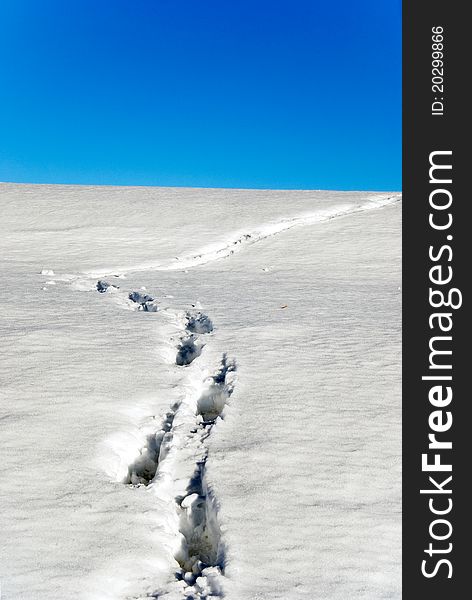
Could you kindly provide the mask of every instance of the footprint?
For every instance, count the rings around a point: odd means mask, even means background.
[[[186,328],[188,332],[199,334],[204,334],[209,333],[213,331],[213,324],[210,318],[205,314],[199,311],[194,313],[187,312],[185,316],[186,322]]]
[[[229,361],[226,354],[224,354],[219,370],[215,375],[210,378],[211,382],[203,392],[198,401],[197,406],[197,412],[203,419],[203,424],[213,424],[219,415],[220,417],[228,399],[234,390],[233,382],[228,378],[228,374],[236,371],[236,366],[235,361]]]
[[[221,585],[221,575],[224,575],[225,561],[224,545],[221,541],[221,533],[217,518],[216,499],[208,490],[205,475],[205,469],[208,456],[208,448],[204,443],[210,434],[215,421],[221,414],[234,388],[234,379],[229,375],[237,370],[235,360],[228,360],[226,353],[222,359],[219,370],[209,379],[207,387],[201,395],[197,403],[196,427],[192,431],[193,435],[198,437],[203,451],[200,458],[196,463],[194,472],[188,483],[185,497],[176,497],[179,515],[179,530],[183,537],[181,546],[175,555],[181,569],[176,573],[176,579],[186,584],[185,592],[186,597],[202,600],[208,597],[224,597]]]
[[[120,289],[118,287],[103,280],[99,280],[96,284],[96,288],[99,293],[103,293],[107,292],[110,288],[116,289]]]
[[[177,408],[175,404],[162,421],[160,430],[147,436],[145,446],[140,449],[138,457],[128,466],[128,473],[123,483],[130,485],[149,485],[155,476],[160,462],[164,459],[168,452],[172,437],[171,431]]]
[[[129,300],[138,305],[138,310],[141,310],[145,312],[158,312],[159,309],[153,297],[148,294],[143,293],[138,291],[132,291],[128,296]]]
[[[176,364],[180,366],[185,366],[191,364],[196,358],[200,356],[204,345],[199,343],[194,335],[190,335],[190,336],[182,338],[177,350],[176,359]]]

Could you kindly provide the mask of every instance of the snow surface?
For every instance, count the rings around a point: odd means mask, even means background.
[[[134,598],[260,600],[384,599],[401,597],[400,358],[401,315],[400,266],[400,195],[357,192],[163,189],[0,184],[2,215],[0,227],[1,276],[0,507],[0,572],[2,599],[55,600],[120,600]]]

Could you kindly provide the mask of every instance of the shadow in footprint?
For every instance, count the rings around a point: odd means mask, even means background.
[[[200,356],[204,345],[197,342],[195,337],[192,335],[182,339],[178,347],[175,361],[177,365],[182,366],[188,365],[192,363],[196,358]]]
[[[202,600],[208,597],[223,597],[220,576],[225,572],[225,552],[224,545],[221,541],[221,533],[217,517],[216,500],[209,492],[205,477],[206,462],[209,450],[204,446],[204,453],[201,459],[196,462],[195,469],[188,483],[185,496],[176,498],[180,514],[179,529],[182,536],[182,544],[175,556],[181,568],[175,575],[178,580],[184,581],[187,585],[188,597]],[[234,388],[234,379],[228,375],[236,371],[236,363],[224,354],[219,369],[208,381],[207,387],[202,393],[197,403],[197,426],[194,431],[194,435],[199,435],[202,442],[209,436],[216,420],[221,415],[225,405]]]
[[[185,317],[186,321],[186,328],[188,332],[199,334],[204,334],[209,333],[213,331],[213,324],[210,318],[206,315],[200,312],[193,313],[187,312]]]
[[[109,283],[103,280],[99,280],[96,284],[96,288],[99,293],[106,293],[110,288],[115,289],[119,289],[119,287]]]
[[[132,291],[128,296],[129,300],[138,305],[138,310],[141,310],[145,312],[157,312],[159,307],[155,304],[155,300],[152,296],[136,291]]]
[[[132,485],[149,485],[156,475],[159,463],[164,459],[168,452],[172,439],[172,435],[171,431],[177,407],[175,407],[167,413],[161,425],[161,429],[157,432],[148,435],[146,439],[146,443],[144,447],[140,449],[138,457],[128,466],[128,473],[122,483]]]

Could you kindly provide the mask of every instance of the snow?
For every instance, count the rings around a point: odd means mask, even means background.
[[[394,193],[128,188],[2,184],[0,324],[3,342],[1,350],[0,575],[3,596],[8,599],[63,600],[123,600],[129,598],[197,598],[317,600],[401,598],[401,590],[400,223],[401,197]]]

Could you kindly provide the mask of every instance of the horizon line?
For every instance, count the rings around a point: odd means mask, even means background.
[[[398,193],[402,193],[402,190],[395,190],[391,189],[385,190],[374,189],[334,188],[295,188],[289,187],[285,188],[257,187],[241,187],[209,186],[197,185],[193,186],[185,185],[164,185],[142,184],[120,184],[66,183],[48,182],[48,183],[8,181],[0,181],[0,185],[17,185],[50,186],[75,187],[82,187],[86,188],[95,187],[142,188],[179,189],[227,190],[231,191],[293,191],[320,192],[318,191],[341,192]]]

